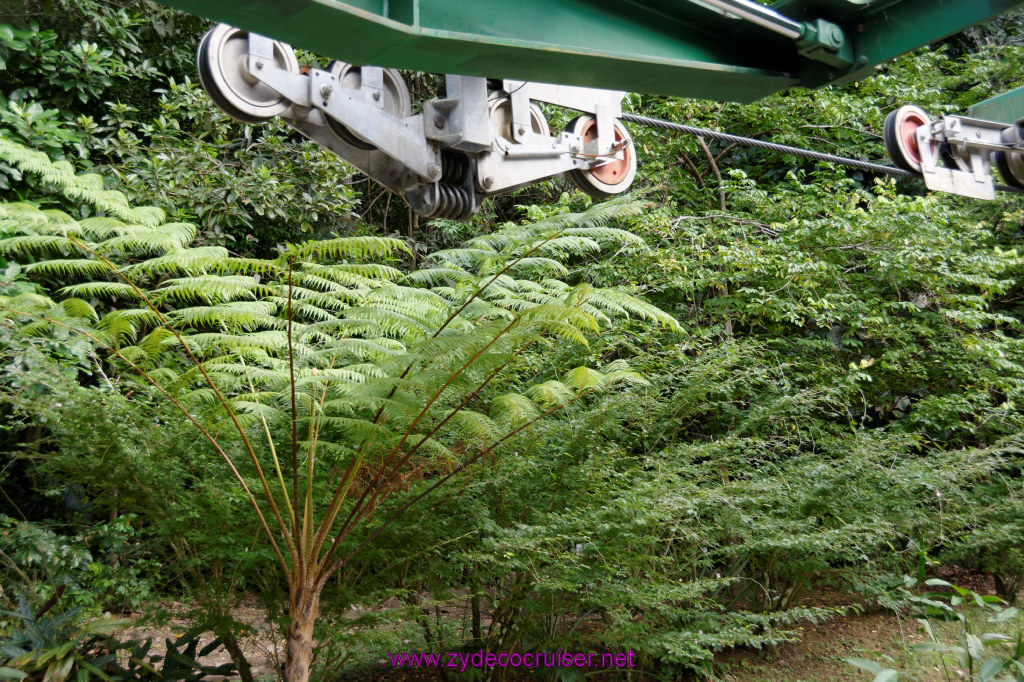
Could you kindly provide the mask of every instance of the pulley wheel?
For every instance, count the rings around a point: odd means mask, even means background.
[[[930,116],[921,108],[914,105],[906,105],[888,114],[884,124],[884,140],[889,156],[897,167],[916,173],[922,173],[922,156],[916,137],[916,132],[919,127],[930,123]]]
[[[1011,152],[999,151],[995,153],[995,163],[1005,183],[1010,186],[1020,189],[1024,189],[1024,152]]]
[[[491,122],[492,130],[497,138],[506,143],[516,143],[513,128],[514,123],[511,99],[507,97],[502,97],[491,102],[489,106],[489,117]],[[536,104],[531,102],[530,107],[530,124],[532,132],[539,135],[548,135],[549,131],[547,122],[541,110]]]
[[[637,158],[630,133],[619,120],[615,118],[614,123],[615,142],[619,144],[625,142],[622,152],[624,157],[622,160],[615,160],[587,170],[573,169],[567,173],[570,180],[582,191],[596,199],[604,199],[627,191],[633,182],[637,169]],[[581,115],[570,121],[565,131],[580,136],[584,143],[590,142],[598,138],[596,118],[589,115]]]
[[[383,70],[382,111],[398,118],[404,118],[411,115],[411,97],[403,78],[396,69],[387,68]],[[360,89],[362,82],[361,68],[336,59],[328,65],[327,71],[337,78],[340,86],[356,90]],[[343,124],[328,115],[325,117],[329,128],[337,137],[350,146],[365,150],[376,150],[375,146],[354,133]]]
[[[259,123],[280,115],[287,111],[291,103],[277,91],[253,77],[247,69],[249,32],[220,23],[203,37],[197,51],[197,63],[202,87],[216,104],[228,115],[242,123]],[[299,73],[299,66],[292,47],[275,40],[274,45],[274,66],[292,73]]]
[[[965,156],[958,145],[946,142],[940,144],[939,151],[939,156],[948,168],[954,169],[966,172],[972,172],[972,167],[971,160],[969,155]]]

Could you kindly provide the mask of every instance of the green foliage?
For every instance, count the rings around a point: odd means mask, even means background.
[[[469,242],[467,248],[435,254],[436,265],[405,276],[399,270],[360,260],[387,258],[406,248],[402,241],[376,237],[348,237],[293,246],[275,261],[236,258],[217,248],[187,248],[196,231],[188,224],[125,223],[108,217],[74,220],[64,213],[41,211],[23,203],[3,207],[8,235],[0,247],[9,257],[36,261],[25,265],[26,271],[71,282],[59,291],[69,297],[60,302],[26,294],[4,300],[11,314],[52,318],[59,328],[80,329],[128,362],[153,366],[178,346],[204,360],[203,369],[216,375],[226,393],[245,391],[236,398],[241,413],[267,419],[290,378],[281,367],[288,349],[285,326],[293,326],[305,369],[298,386],[309,401],[325,386],[333,390],[322,402],[326,411],[309,425],[336,425],[361,438],[374,430],[353,417],[353,410],[390,408],[390,402],[377,402],[387,393],[399,396],[423,393],[437,377],[435,368],[470,357],[491,368],[508,360],[507,354],[541,333],[585,345],[582,333],[611,323],[611,315],[634,315],[672,327],[674,320],[650,305],[616,291],[546,279],[516,279],[509,273],[565,269],[556,260],[596,253],[607,243],[639,244],[633,234],[601,224],[637,210],[636,204],[609,202],[583,214],[558,214],[532,225],[515,227]],[[561,392],[567,395],[630,379],[630,374],[617,365],[604,374],[581,369],[532,393],[548,407]],[[7,156],[12,162],[63,182],[63,193],[77,197],[82,182],[28,152],[14,151]],[[176,374],[164,367],[169,386],[185,387],[202,378],[195,368]],[[153,308],[104,310],[106,302],[151,301]],[[420,366],[420,378],[397,378],[396,369]],[[210,388],[203,386],[182,400],[208,401]],[[48,326],[30,322],[23,329],[37,336]],[[93,279],[105,266],[110,279]],[[143,292],[146,280],[157,282],[153,289]],[[148,219],[159,215],[134,208]],[[61,258],[76,251],[85,258]]]
[[[110,524],[96,524],[89,528],[89,543],[109,562],[95,561],[84,538],[62,536],[49,529],[27,521],[17,522],[0,514],[0,547],[7,559],[0,569],[6,584],[32,590],[40,599],[47,600],[59,590],[67,602],[88,611],[102,610],[122,612],[136,608],[152,594],[149,576],[159,564],[137,556],[133,544],[128,542],[136,534],[130,525],[131,516],[122,517]]]
[[[962,224],[953,207],[940,204],[933,198],[898,197],[882,185],[869,194],[850,181],[819,173],[812,185],[792,178],[774,186],[770,203],[766,192],[747,180],[736,188],[733,201],[744,206],[744,219],[728,215],[684,218],[674,232],[675,247],[657,257],[667,266],[654,284],[667,295],[702,310],[691,322],[702,336],[737,334],[761,341],[794,362],[787,374],[795,384],[830,385],[848,392],[852,419],[873,423],[888,423],[899,432],[924,432],[935,440],[957,442],[968,436],[978,442],[1020,429],[1016,410],[1023,378],[1016,318],[992,307],[1009,295],[1022,260],[1016,251],[1000,246],[999,228],[980,221],[954,231],[950,226]],[[963,381],[949,382],[951,372],[963,377]],[[804,202],[809,193],[818,197],[815,203]]]
[[[208,676],[231,676],[235,671],[235,665],[231,662],[218,665],[204,665],[198,661],[218,649],[222,643],[219,638],[214,638],[206,644],[202,643],[199,630],[193,627],[173,640],[165,637],[163,654],[150,653],[152,646],[152,639],[116,642],[116,647],[124,652],[126,660],[124,664],[116,664],[108,674],[112,680],[180,680],[184,682],[192,682],[204,679]]]
[[[34,174],[46,185],[56,187],[66,199],[88,205],[102,212],[142,226],[151,226],[163,220],[164,212],[153,208],[135,209],[130,207],[123,193],[104,189],[103,180],[95,174],[77,174],[69,163],[62,161],[51,163],[44,153],[33,151],[0,137],[0,161],[13,167],[19,174],[27,172]],[[5,232],[10,228],[26,227],[36,224],[44,224],[52,218],[31,204],[14,203],[4,205],[3,223]],[[59,221],[71,218],[58,214],[53,214],[53,218]]]
[[[293,132],[281,123],[259,128],[237,124],[218,111],[198,86],[194,62],[195,44],[207,26],[203,20],[140,0],[117,4],[97,0],[44,2],[25,0],[23,11],[10,17],[13,23],[0,25],[0,131],[2,137],[61,159],[70,147],[79,166],[97,166],[133,200],[157,205],[175,220],[197,222],[204,242],[268,256],[275,244],[304,236],[323,236],[352,225],[357,196],[351,186],[351,170],[311,142],[299,142]],[[26,190],[13,163],[0,166],[0,187],[24,195]],[[286,193],[293,200],[281,202]]]
[[[971,590],[957,587],[938,579],[925,580],[926,586],[950,588],[950,592],[929,592],[910,600],[919,608],[924,617],[918,620],[931,640],[915,646],[915,650],[935,652],[942,659],[944,670],[949,663],[960,667],[959,676],[984,682],[990,680],[1006,680],[1017,682],[1024,680],[1024,629],[1020,630],[1015,639],[1000,633],[974,633],[963,611],[969,605],[976,606],[989,614],[987,620],[990,624],[1010,622],[1020,617],[1016,608],[1002,608],[997,597],[984,597]],[[963,629],[957,645],[951,645],[939,641],[929,621],[932,618],[954,619],[962,623]],[[994,657],[986,656],[986,646],[997,650]],[[948,600],[948,604],[940,600]]]
[[[978,501],[972,517],[965,519],[957,541],[948,553],[949,559],[961,565],[993,573],[997,594],[1013,606],[1024,584],[1024,531],[1021,510],[1024,503],[1024,482],[1020,453],[1015,451],[1014,456],[1008,458],[989,480],[972,491],[972,497]]]
[[[0,182],[6,182],[0,229],[6,273],[0,283],[4,352],[2,426],[18,447],[4,489],[60,523],[50,539],[92,557],[110,601],[126,603],[118,581],[145,580],[153,561],[172,566],[147,582],[157,589],[190,591],[224,624],[226,606],[242,589],[279,600],[283,587],[249,494],[272,528],[275,504],[289,532],[277,534],[282,555],[301,518],[340,518],[332,556],[343,559],[325,591],[319,669],[325,679],[393,650],[634,650],[651,676],[716,675],[716,653],[734,647],[769,648],[798,637],[798,625],[833,617],[839,608],[815,606],[820,585],[861,592],[868,603],[905,603],[918,595],[893,590],[889,581],[926,555],[996,573],[1001,595],[1012,600],[1024,575],[1020,448],[1022,389],[1021,203],[1010,195],[988,205],[927,194],[919,184],[640,129],[633,131],[652,208],[616,201],[594,207],[555,180],[490,204],[473,223],[406,225],[406,208],[365,190],[344,166],[278,124],[242,127],[220,115],[197,88],[190,55],[203,23],[151,5],[31,1],[29,15],[1,33]],[[630,95],[626,106],[641,113],[851,156],[878,159],[885,112],[912,101],[938,116],[1022,84],[1020,14],[889,64],[864,82],[814,93],[788,92],[745,106]],[[352,621],[339,613],[391,597],[402,605]],[[49,161],[66,155],[80,169],[98,163],[109,184]],[[41,80],[33,73],[74,59],[88,67]],[[71,513],[62,500],[77,484],[90,507]],[[193,436],[197,424],[223,446],[224,456]],[[526,198],[526,224],[502,222]],[[219,479],[225,456],[237,467],[233,484]],[[955,638],[943,655],[974,654]],[[185,409],[176,414],[157,405],[169,395]],[[865,669],[894,678],[890,666],[870,661]],[[356,224],[359,197],[362,211],[381,226]],[[236,418],[248,442],[230,436]]]
[[[237,124],[217,110],[193,78],[171,79],[153,94],[157,110],[154,120],[143,119],[138,108],[119,104],[90,124],[89,131],[95,139],[93,159],[104,164],[135,201],[154,203],[165,209],[173,220],[194,221],[201,227],[202,243],[227,247],[237,252],[269,256],[275,244],[290,240],[327,236],[338,230],[352,228],[357,197],[351,186],[351,170],[331,154],[308,141],[301,141],[280,121],[259,128]],[[292,197],[285,203],[282,196]]]

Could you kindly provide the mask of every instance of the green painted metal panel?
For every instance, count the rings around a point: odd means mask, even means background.
[[[861,21],[862,31],[857,39],[856,54],[870,64],[881,63],[898,55],[957,33],[968,27],[1024,6],[1019,0],[904,0],[900,2],[872,3]],[[876,10],[872,5],[880,5]]]
[[[510,78],[720,100],[749,102],[796,85],[816,87],[864,73],[865,68],[1024,4],[1022,0],[782,0],[773,7],[799,20],[827,19],[841,25],[861,62],[848,69],[836,69],[800,55],[796,43],[749,22],[726,16],[687,0],[288,0],[162,0],[166,4],[345,61],[432,72]]]
[[[771,7],[801,21],[817,15],[841,24],[851,45],[855,64],[844,72],[821,64],[808,63],[800,75],[801,86],[815,88],[831,84],[842,85],[869,75],[873,67],[919,47],[930,44],[997,16],[1024,7],[1020,0],[780,0]]]
[[[1013,124],[1019,119],[1024,118],[1024,86],[989,99],[970,107],[968,112],[971,117],[1009,124]]]
[[[403,0],[378,7],[331,0],[167,0],[166,4],[279,39],[290,44],[358,64],[371,64],[432,72],[499,77],[728,100],[751,101],[796,83],[799,61],[786,41],[759,27],[715,17],[713,13],[688,2],[679,3],[682,13],[674,18],[638,5],[624,12],[622,3],[536,0],[465,2],[461,0]],[[705,14],[737,33],[734,42],[706,29]],[[760,50],[737,52],[735,44],[759,45]]]

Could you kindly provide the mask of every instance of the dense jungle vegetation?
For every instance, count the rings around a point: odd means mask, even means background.
[[[945,656],[940,679],[1024,680],[1022,620],[1012,606],[1024,583],[1024,197],[1007,193],[988,203],[928,193],[921,184],[642,128],[632,129],[641,165],[635,194],[596,205],[559,178],[492,201],[469,223],[415,220],[402,203],[280,122],[243,126],[220,113],[198,85],[193,52],[208,23],[142,0],[18,0],[0,18],[0,679],[198,679],[217,673],[248,680],[285,675],[285,652],[252,669],[240,642],[255,630],[233,608],[250,601],[289,644],[289,679],[362,679],[389,671],[377,662],[396,652],[637,652],[632,679],[722,679],[722,651],[773,648],[854,608],[955,618],[972,599],[1010,634],[938,639],[925,655]],[[885,113],[908,102],[942,115],[1024,84],[1024,16],[1016,13],[903,57],[844,89],[786,92],[749,106],[629,94],[628,111],[864,159],[880,159]],[[173,601],[190,621],[163,654],[125,633],[130,613],[165,619]],[[921,596],[941,566],[992,574],[1000,600],[931,583],[951,595]],[[848,679],[898,679],[878,657],[848,665]],[[407,73],[414,99],[437,95],[440,79]],[[196,662],[220,644],[232,660],[217,667]],[[482,679],[514,679],[510,668],[466,672]],[[584,679],[578,669],[546,670],[544,679]],[[551,128],[564,128],[569,113],[550,109]],[[851,596],[842,605],[816,598],[823,591]]]

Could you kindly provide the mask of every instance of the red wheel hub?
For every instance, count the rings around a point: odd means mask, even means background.
[[[623,150],[623,159],[613,161],[591,169],[590,174],[596,179],[608,185],[615,185],[625,180],[629,173],[633,151],[631,145],[627,144]],[[590,119],[584,125],[580,134],[584,143],[598,139],[596,119]],[[615,141],[617,145],[623,141],[623,134],[619,128],[615,125]]]
[[[920,164],[922,160],[919,147],[916,136],[916,130],[929,122],[916,112],[911,112],[899,123],[899,133],[906,155],[913,161]]]

